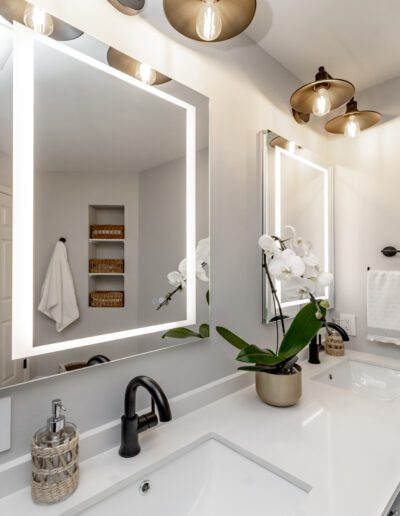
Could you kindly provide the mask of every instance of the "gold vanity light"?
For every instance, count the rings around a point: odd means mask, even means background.
[[[140,80],[146,84],[153,85],[160,85],[172,80],[168,77],[155,70],[148,65],[137,60],[119,51],[112,47],[110,47],[107,53],[107,60],[109,65],[119,70]]]
[[[381,114],[375,111],[358,111],[357,102],[352,98],[347,104],[345,113],[332,119],[325,124],[325,130],[330,133],[337,134],[343,134],[350,138],[355,138],[360,132],[373,126],[380,122],[381,118]]]
[[[122,13],[126,15],[131,16],[138,14],[145,6],[145,0],[108,0],[109,3]]]
[[[232,38],[238,35],[246,29],[253,19],[256,11],[257,4],[256,0],[163,0],[164,10],[166,16],[169,22],[178,32],[191,39],[205,42],[224,41]]]
[[[327,115],[330,111],[338,108],[345,104],[354,96],[355,88],[353,84],[346,80],[333,78],[322,65],[318,71],[313,82],[307,84],[296,90],[292,95],[290,101],[294,118],[299,123],[308,123],[311,114],[321,117]]]
[[[68,24],[48,14],[44,9],[29,3],[24,0],[2,0],[0,4],[0,15],[10,22],[16,21],[29,27],[39,33],[43,35],[49,36],[56,40],[65,41],[75,39],[83,34],[83,32]]]

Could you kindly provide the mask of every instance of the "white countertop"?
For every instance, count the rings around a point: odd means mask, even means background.
[[[400,398],[390,401],[381,402],[355,395],[348,391],[308,379],[343,360],[351,358],[400,369],[400,361],[383,357],[348,351],[345,357],[337,358],[321,354],[321,365],[303,364],[303,395],[298,405],[290,408],[277,408],[266,405],[259,400],[253,387],[244,389],[182,417],[140,435],[141,455],[131,459],[121,459],[117,447],[81,463],[81,479],[79,489],[66,501],[52,506],[36,506],[31,500],[29,487],[0,500],[0,514],[4,516],[76,514],[84,502],[94,497],[98,499],[105,490],[114,491],[129,479],[139,479],[141,471],[207,434],[215,433],[290,474],[313,487],[296,514],[298,516],[380,516],[398,487],[400,480]]]

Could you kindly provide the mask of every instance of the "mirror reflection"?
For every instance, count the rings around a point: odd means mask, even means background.
[[[311,152],[271,131],[262,134],[263,156],[263,233],[266,237],[262,243],[264,264],[263,271],[263,322],[267,324],[280,315],[277,310],[279,303],[284,317],[293,317],[297,312],[309,299],[309,293],[319,299],[326,299],[333,308],[333,287],[331,283],[333,270],[333,225],[332,202],[332,168]],[[268,265],[269,275],[264,265]]]
[[[172,80],[157,87],[143,89],[123,79],[107,65],[108,46],[84,34],[79,39],[61,44],[74,52],[65,52],[41,39],[34,41],[34,130],[33,263],[25,262],[24,267],[33,269],[33,346],[41,355],[12,360],[12,292],[11,288],[13,187],[12,168],[12,139],[13,57],[12,46],[0,72],[0,186],[2,222],[0,230],[1,259],[1,311],[2,387],[162,348],[206,336],[198,334],[199,325],[209,323],[209,309],[206,295],[209,289],[209,199],[208,99]],[[188,321],[188,218],[188,112],[180,105],[180,101],[196,109],[196,134],[195,157],[196,235],[193,243],[196,248],[196,312],[191,317],[195,324],[184,326],[184,341],[167,334],[161,325],[173,328]],[[104,339],[98,344],[87,346],[88,339],[154,326],[154,330],[119,340]],[[49,354],[41,350],[47,345],[51,351],[64,342],[72,343],[72,348]],[[12,43],[12,28],[0,26],[3,31]],[[76,58],[75,51],[96,60],[92,62]],[[153,94],[152,89],[166,93],[167,97]],[[18,257],[18,267],[24,262]]]

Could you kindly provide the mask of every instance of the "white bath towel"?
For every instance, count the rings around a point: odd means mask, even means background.
[[[368,328],[367,340],[385,343],[392,343],[400,346],[400,271],[376,271],[370,270],[367,274],[367,308],[368,318],[367,322]]]
[[[56,322],[56,328],[57,332],[61,332],[73,322],[79,318],[79,311],[76,298],[73,280],[67,257],[67,250],[64,242],[58,241],[56,245],[47,270],[41,293],[41,298],[38,310]]]

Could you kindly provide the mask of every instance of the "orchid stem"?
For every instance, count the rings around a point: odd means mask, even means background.
[[[266,273],[273,297],[275,304],[275,300],[278,307],[281,323],[283,334],[284,336],[286,332],[284,322],[283,314],[280,302],[277,295],[277,291],[271,277],[266,259],[265,253],[264,252],[263,261],[263,267]]]

